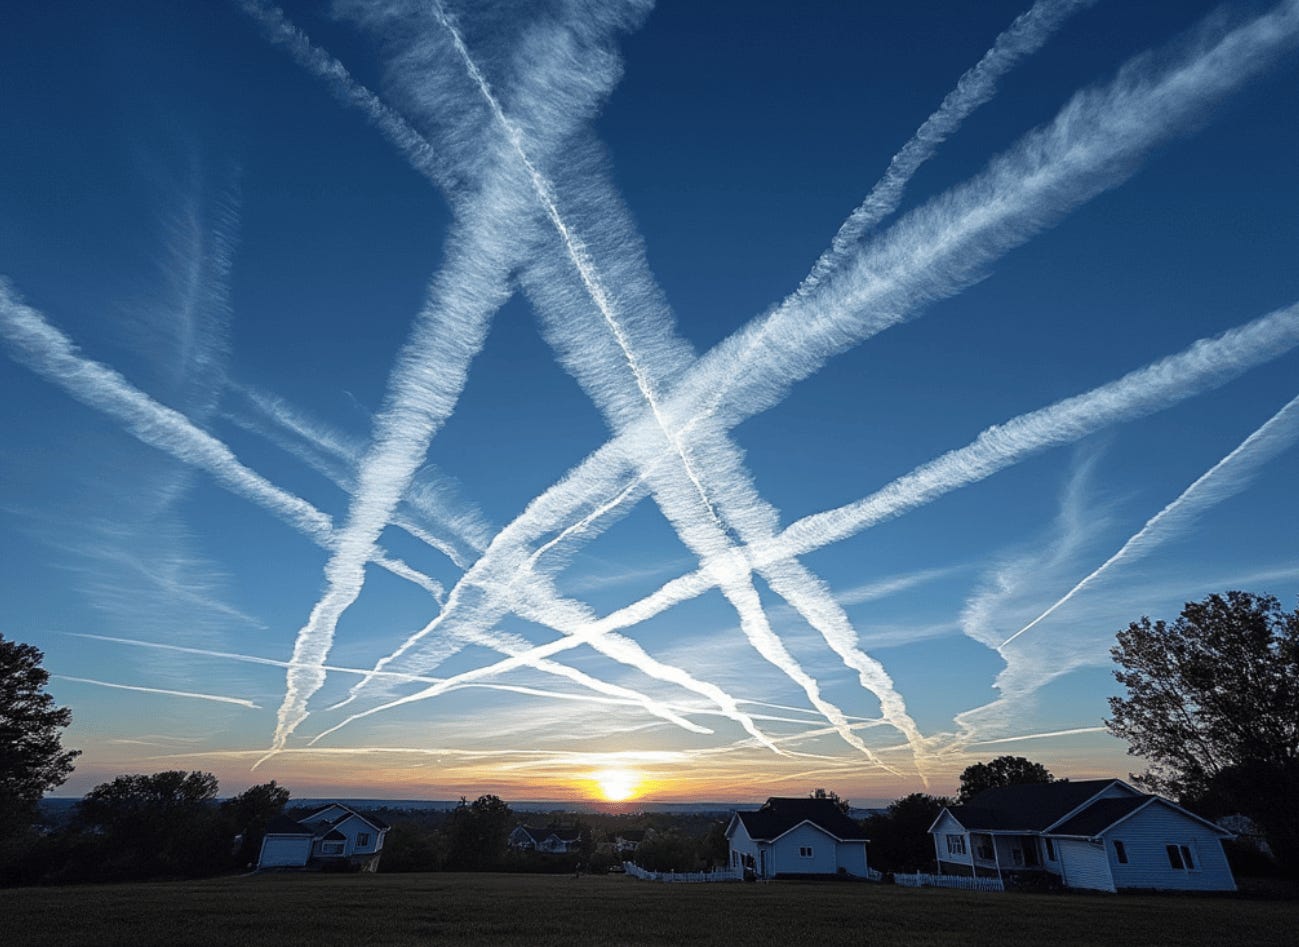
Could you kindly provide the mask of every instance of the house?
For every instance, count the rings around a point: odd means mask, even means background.
[[[757,811],[735,811],[726,829],[731,868],[747,871],[759,878],[771,878],[783,875],[827,875],[846,874],[858,877],[867,877],[866,837],[860,826],[841,811],[837,803],[830,799],[772,797]]]
[[[652,834],[652,830],[642,829],[624,829],[617,833],[613,841],[613,850],[621,855],[629,855],[635,853],[648,836]]]
[[[552,827],[540,828],[519,825],[509,834],[508,843],[513,848],[524,851],[536,851],[551,854],[559,854],[579,850],[581,841],[580,832],[577,828],[556,828]]]
[[[1114,892],[1119,889],[1235,891],[1235,883],[1221,844],[1231,833],[1161,797],[1141,792],[1120,779],[1057,782],[996,788],[977,794],[966,804],[944,808],[930,829],[941,873],[1007,878],[1054,877],[1063,886]]]
[[[280,868],[376,870],[388,825],[376,817],[362,815],[342,804],[334,803],[315,811],[296,821],[284,815],[277,815],[267,826],[257,865],[258,869]]]

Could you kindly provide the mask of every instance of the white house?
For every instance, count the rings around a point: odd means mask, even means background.
[[[363,871],[375,871],[389,825],[373,816],[364,816],[341,804],[333,803],[296,821],[284,815],[277,816],[268,824],[258,861],[258,869],[275,868],[321,868],[348,867]]]
[[[781,875],[833,875],[842,873],[858,877],[867,877],[866,837],[860,826],[841,811],[835,801],[829,799],[772,797],[757,811],[735,811],[726,830],[732,868],[749,871],[758,878],[771,878]]]
[[[578,850],[581,841],[579,829],[571,828],[538,828],[519,825],[510,834],[507,841],[510,846],[520,850],[541,852],[551,854],[559,854]]]
[[[1231,833],[1165,799],[1139,791],[1122,780],[1110,779],[1002,787],[981,792],[964,805],[944,808],[930,829],[941,873],[1014,878],[1019,873],[1048,873],[1064,886],[1114,892],[1119,889],[1235,891],[1235,883],[1221,844]]]

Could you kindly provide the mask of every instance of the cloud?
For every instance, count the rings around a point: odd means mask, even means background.
[[[259,710],[259,706],[246,699],[200,693],[163,689],[144,686],[122,684],[52,673],[51,678],[65,681],[136,692],[231,704]]]

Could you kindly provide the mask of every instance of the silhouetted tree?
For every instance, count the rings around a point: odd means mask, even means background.
[[[1041,764],[1033,762],[1024,757],[1006,755],[994,759],[987,763],[979,763],[969,766],[961,773],[958,801],[963,803],[984,790],[1022,784],[1042,784],[1054,781],[1053,775]]]
[[[667,871],[688,872],[702,869],[704,860],[700,851],[700,840],[672,827],[648,837],[639,845],[633,857],[634,862],[641,867],[654,871]]]
[[[869,862],[872,868],[891,871],[918,871],[928,869],[934,859],[932,839],[928,831],[943,807],[951,804],[951,800],[922,793],[912,793],[894,801],[885,812],[874,815],[865,820],[864,826],[869,838]]]
[[[16,831],[28,829],[36,814],[37,806],[45,792],[62,784],[73,770],[73,761],[80,751],[63,749],[60,742],[61,732],[71,721],[71,710],[55,706],[53,698],[44,691],[50,675],[40,666],[44,654],[32,645],[7,640],[0,634],[0,842]]]
[[[1127,694],[1109,699],[1112,718],[1105,723],[1113,734],[1127,741],[1130,754],[1143,756],[1150,764],[1146,772],[1133,778],[1146,788],[1172,796],[1213,816],[1241,812],[1258,823],[1279,861],[1291,871],[1299,871],[1299,707],[1299,611],[1285,612],[1275,597],[1232,591],[1187,604],[1172,624],[1143,617],[1119,633],[1111,655],[1120,668],[1114,675]]]
[[[470,803],[462,797],[459,805],[451,814],[446,826],[448,852],[447,867],[454,870],[484,870],[496,866],[504,854],[508,837],[513,821],[513,814],[508,805],[495,795],[485,794]]]
[[[222,803],[221,810],[232,835],[239,836],[241,840],[235,856],[235,866],[244,866],[257,862],[267,824],[278,814],[282,813],[290,798],[290,791],[272,780],[268,783],[256,785]]]
[[[228,865],[232,840],[215,804],[219,781],[211,773],[169,771],[150,775],[125,775],[95,787],[79,802],[76,820],[79,827],[97,838],[102,875],[108,879],[211,874]]]

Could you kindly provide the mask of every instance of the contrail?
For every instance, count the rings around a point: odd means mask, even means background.
[[[252,709],[261,709],[259,706],[245,699],[200,693],[188,692],[114,683],[97,680],[58,674],[50,674],[51,678],[115,689],[224,703],[237,705]]]
[[[964,119],[994,96],[998,80],[1026,57],[1039,50],[1071,15],[1093,5],[1097,0],[1040,0],[1001,33],[977,64],[961,76],[956,86],[891,160],[883,177],[876,183],[863,202],[841,226],[829,247],[817,261],[796,292],[804,295],[844,263],[865,234],[897,209],[907,185],[916,172],[960,126]]]
[[[1015,736],[972,742],[964,745],[969,746],[987,746],[1014,743],[1030,740],[1044,739],[1093,733],[1101,733],[1108,732],[1105,726],[1091,726],[1045,732],[1023,734]]]
[[[1130,177],[1144,153],[1266,67],[1295,42],[1299,5],[1291,0],[1215,39],[1201,36],[1198,45],[1152,65],[1151,57],[1141,57],[1126,66],[1109,86],[1077,94],[1051,124],[1031,134],[976,179],[904,217],[862,254],[850,271],[824,283],[806,301],[791,300],[716,347],[693,368],[672,396],[673,408],[689,415],[699,403],[724,408],[723,422],[731,426],[777,402],[786,387],[816,370],[827,358],[913,315],[922,304],[957,293],[979,277],[990,262],[1022,243],[1084,201]],[[626,489],[629,453],[624,447],[640,433],[626,430],[535,501],[498,538],[479,565],[485,569],[493,553],[541,536],[594,495],[613,496]],[[676,581],[709,589],[712,584],[697,574]],[[1011,432],[988,432],[989,447]],[[848,520],[870,512],[859,504]],[[798,531],[812,531],[814,520],[801,524]],[[912,487],[926,487],[927,471]],[[410,639],[394,655],[410,650]],[[887,508],[886,496],[874,500]]]
[[[1260,466],[1290,447],[1299,436],[1299,398],[1297,396],[1154,516],[1116,552],[1044,611],[1001,643],[997,650],[1002,649],[1048,617],[1093,583],[1108,570],[1121,562],[1146,555],[1156,547],[1182,531],[1201,513],[1245,488]]]
[[[731,569],[732,548],[725,535],[726,528],[686,448],[663,415],[648,364],[642,361],[581,239],[561,214],[554,185],[529,158],[521,130],[507,118],[452,22],[439,7],[434,13],[450,34],[465,67],[524,167],[539,200],[558,235],[587,297],[594,303],[633,376],[638,392],[653,416],[662,440],[681,462],[681,469],[693,488],[694,497],[683,496],[672,483],[672,469],[655,465],[649,476],[658,502],[685,542],[723,577],[719,584],[740,615],[742,629],[758,652],[799,684],[817,708],[839,727],[845,740],[873,759],[875,755],[852,733],[842,712],[823,697],[816,681],[806,674],[770,627],[748,571]],[[897,719],[909,736],[920,737],[881,666],[853,648],[854,633],[823,587],[813,581],[810,574],[795,564],[785,564],[785,574],[774,577],[774,587],[791,601],[863,677],[863,682],[879,693],[889,716]],[[591,379],[592,361],[588,353],[577,359],[564,356],[589,344],[590,335],[569,318],[555,319],[552,331],[581,335],[581,341],[562,341],[558,347],[561,357],[617,427],[619,412],[601,381]],[[525,270],[525,285],[544,313],[567,313],[572,307],[550,303],[544,280],[530,284]],[[753,490],[742,513],[775,522],[775,511],[759,503]],[[712,524],[696,520],[692,500],[697,499]],[[606,230],[612,201],[603,202]],[[666,339],[669,333],[665,318],[658,334]],[[597,374],[609,374],[603,365],[593,368]],[[744,476],[736,460],[731,461],[738,476]],[[661,307],[642,307],[642,316]],[[659,364],[670,364],[660,351]],[[653,299],[652,290],[639,294]],[[659,454],[657,442],[649,450]]]
[[[748,550],[755,568],[787,557],[802,556],[929,503],[950,492],[979,481],[1047,449],[1072,443],[1111,425],[1141,418],[1223,385],[1250,370],[1282,356],[1299,346],[1299,306],[1298,302],[1213,337],[1199,340],[1183,351],[1150,364],[1102,386],[988,428],[967,446],[955,449],[919,467],[859,501],[797,520],[770,543]],[[641,623],[714,587],[710,576],[702,569],[672,580],[642,600],[618,610],[584,629],[578,638],[538,646],[532,652],[545,657],[584,643],[587,639]]]
[[[305,712],[305,698],[311,690],[319,686],[319,676],[305,672],[299,676],[300,687],[292,687],[282,710],[285,712],[277,729],[276,743],[280,745]],[[676,681],[691,684],[697,689],[706,687],[701,682],[694,682],[676,669],[668,669],[660,663],[650,661],[647,655],[636,646],[626,641],[619,650],[630,655],[633,649],[644,657],[636,666],[652,674],[670,671]],[[330,627],[330,615],[322,614],[311,621],[305,635],[299,634],[299,643],[307,642],[318,648],[327,638],[326,630]],[[613,75],[610,73],[603,85],[594,81],[591,76],[586,76],[586,86],[581,93],[590,97],[612,82]],[[502,240],[507,238],[512,247],[516,242],[514,231],[505,225],[498,228]],[[506,189],[506,193],[500,202],[507,203],[509,180],[493,181],[498,190]],[[753,732],[758,733],[746,716],[736,710],[735,717]],[[553,89],[543,89],[536,92],[549,93],[547,105],[553,109]],[[557,143],[560,130],[552,129],[551,133]],[[506,178],[505,174],[497,168],[498,178]],[[477,642],[493,646],[490,639]],[[509,217],[502,209],[501,216],[503,221]],[[454,632],[457,636],[464,637],[465,631]],[[509,268],[502,266],[502,278]],[[608,647],[613,649],[614,643],[610,642]],[[491,203],[483,199],[482,203]],[[706,686],[714,691],[718,689]]]

